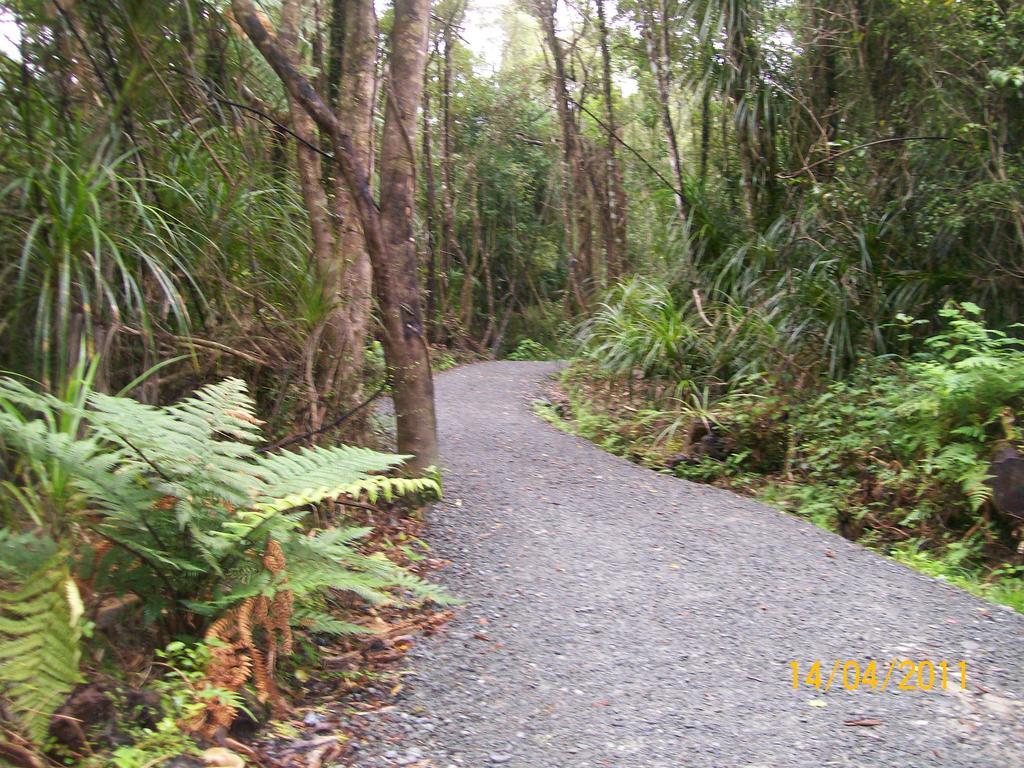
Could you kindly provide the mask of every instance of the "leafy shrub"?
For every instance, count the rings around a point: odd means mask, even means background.
[[[59,143],[49,152],[0,190],[0,203],[5,206],[4,238],[18,243],[19,258],[12,257],[9,278],[0,285],[0,313],[5,318],[0,333],[12,333],[7,339],[32,337],[30,369],[37,369],[43,379],[63,382],[69,373],[68,356],[78,350],[78,332],[92,339],[98,328],[124,317],[149,331],[151,319],[147,305],[163,302],[179,328],[187,326],[188,312],[183,295],[191,287],[189,273],[179,254],[188,249],[183,226],[168,213],[142,199],[132,178],[124,176],[128,155],[113,158],[110,145],[105,142],[93,153]],[[30,350],[24,344],[12,344],[8,352],[14,360]],[[75,331],[76,320],[81,320],[82,331]]]
[[[442,372],[456,367],[460,362],[452,352],[446,349],[439,349],[432,352],[432,369],[436,372]]]
[[[906,366],[907,388],[901,393],[891,392],[887,402],[901,423],[894,440],[899,455],[907,458],[918,457],[923,473],[960,484],[975,510],[991,496],[986,480],[994,442],[999,439],[1017,440],[1015,420],[1024,410],[1024,343],[999,331],[985,328],[980,321],[981,309],[966,302],[958,306],[949,305],[939,313],[947,323],[947,329],[925,341],[926,352]]]
[[[342,495],[366,495],[369,499],[440,490],[436,480],[395,478],[378,474],[394,469],[406,458],[353,447],[324,447],[269,454],[257,452],[260,430],[244,383],[233,378],[204,388],[175,405],[155,407],[77,387],[65,399],[36,392],[13,379],[0,379],[0,433],[16,479],[4,483],[9,508],[1,545],[0,658],[19,658],[0,673],[0,692],[11,703],[24,733],[37,741],[57,703],[75,679],[82,607],[72,591],[77,580],[86,582],[94,595],[136,595],[144,617],[168,634],[194,632],[258,598],[272,600],[278,623],[293,621],[324,631],[348,630],[323,611],[331,590],[345,590],[371,603],[392,600],[394,588],[443,602],[444,594],[381,556],[361,554],[357,543],[370,529],[346,528],[306,531],[302,522],[313,504]],[[33,574],[32,580],[19,587],[6,574]],[[36,675],[40,663],[45,664],[53,680]]]
[[[659,378],[701,386],[732,381],[762,370],[767,353],[774,348],[774,333],[771,325],[755,311],[720,302],[699,302],[695,294],[681,301],[664,285],[637,276],[616,286],[594,314],[581,327],[578,336],[584,358],[594,362],[608,374],[627,377],[638,371],[646,378]]]
[[[922,351],[904,362],[880,361],[849,381],[832,385],[828,391],[802,409],[795,426],[804,463],[814,475],[843,475],[856,468],[871,475],[875,496],[890,490],[901,503],[923,503],[933,493],[959,489],[961,501],[975,512],[992,496],[987,480],[993,452],[998,440],[1017,440],[1015,421],[1024,411],[1024,344],[1000,332],[988,329],[980,322],[980,310],[972,304],[948,305],[941,313],[947,326],[924,342]]]
[[[518,343],[515,349],[507,355],[507,359],[517,361],[546,360],[551,360],[556,358],[555,354],[545,346],[529,338],[523,338]]]
[[[897,542],[899,559],[958,583],[972,583],[979,594],[1013,605],[1021,605],[1020,573],[1004,566],[1019,544],[1018,520],[993,513],[989,475],[995,449],[1020,446],[1019,422],[1024,415],[1024,342],[984,326],[978,306],[950,303],[939,314],[944,324],[903,358],[879,357],[863,361],[854,375],[820,390],[802,391],[783,385],[775,371],[762,376],[734,380],[730,389],[689,387],[684,395],[617,408],[613,388],[585,387],[581,379],[593,378],[592,363],[578,362],[564,377],[575,431],[615,451],[689,479],[755,491],[767,500],[848,537],[884,548]],[[924,323],[900,316],[897,327],[906,343],[912,341],[909,330]],[[693,435],[710,435],[712,456],[694,444]],[[1003,564],[989,575],[984,564]],[[598,345],[592,352],[599,358],[606,350]],[[659,305],[669,306],[665,292]]]

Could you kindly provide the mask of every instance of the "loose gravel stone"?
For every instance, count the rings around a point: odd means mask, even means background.
[[[409,660],[413,674],[395,709],[372,716],[371,741],[354,759],[357,766],[392,765],[414,747],[432,766],[481,766],[497,762],[517,768],[835,767],[946,766],[1001,768],[1024,765],[1024,616],[984,602],[793,517],[728,492],[662,475],[624,461],[542,422],[530,408],[556,364],[499,361],[460,368],[438,377],[436,385],[446,496],[430,513],[429,541],[436,555],[453,561],[440,575],[447,588],[467,601],[446,633],[416,643]],[[968,687],[939,691],[793,690],[790,663],[821,660],[823,667],[847,659],[967,661]],[[432,725],[400,720],[398,713],[414,713]],[[846,726],[853,721],[879,722],[871,726]]]

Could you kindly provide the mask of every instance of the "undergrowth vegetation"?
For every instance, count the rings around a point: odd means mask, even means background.
[[[177,710],[177,727],[209,735],[226,732],[240,709],[265,707],[277,712],[284,704],[276,682],[276,664],[294,652],[296,633],[337,634],[368,631],[337,610],[350,595],[370,605],[407,599],[446,602],[445,594],[383,556],[362,551],[360,541],[371,531],[317,510],[322,501],[350,498],[368,502],[410,495],[436,495],[441,490],[436,479],[388,476],[406,457],[343,446],[264,452],[254,402],[238,378],[209,385],[174,405],[156,407],[90,389],[95,367],[81,368],[62,398],[38,391],[13,378],[0,379],[0,439],[10,473],[2,484],[3,527],[0,531],[0,688],[5,702],[0,725],[27,749],[50,746],[54,713],[82,677],[83,649],[132,648],[128,626],[160,648],[174,640],[167,653],[191,653],[194,677],[189,702],[159,705]]]
[[[295,659],[317,659],[332,637],[380,627],[370,606],[445,598],[407,568],[422,553],[415,510],[391,508],[393,496],[417,503],[439,491],[435,478],[395,478],[403,457],[373,450],[394,440],[421,470],[438,459],[430,374],[474,359],[555,360],[580,353],[566,380],[572,427],[614,451],[684,477],[750,491],[926,570],[1021,607],[1023,351],[1018,341],[1024,240],[1024,5],[1007,0],[780,2],[500,1],[480,15],[464,0],[169,0],[0,0],[0,372],[0,483],[0,762],[150,768],[196,747],[187,732],[221,737],[231,721],[264,720],[288,705]],[[461,31],[497,13],[483,52]],[[373,676],[348,647],[334,656],[359,660],[336,676]],[[386,393],[395,405],[384,417],[371,404]],[[105,710],[108,730],[79,715]]]
[[[580,359],[562,377],[567,401],[544,406],[554,420],[567,419],[571,429],[613,452],[690,480],[717,484],[755,494],[776,505],[999,602],[1024,610],[1024,510],[1015,491],[1022,458],[1019,421],[1024,417],[1024,342],[985,326],[981,310],[971,303],[949,304],[941,310],[939,327],[901,315],[887,329],[905,352],[867,359],[848,377],[836,381],[789,364],[806,351],[780,344],[778,331],[756,313],[730,314],[730,305],[676,298],[667,290],[640,280],[616,290],[593,318],[582,325]]]

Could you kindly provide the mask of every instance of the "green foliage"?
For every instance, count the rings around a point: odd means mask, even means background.
[[[456,367],[459,363],[458,359],[448,350],[442,349],[433,353],[431,359],[432,369],[437,372],[441,372]]]
[[[371,499],[440,490],[434,479],[392,478],[374,474],[394,469],[405,457],[345,446],[265,454],[255,450],[260,434],[252,403],[241,380],[232,379],[202,388],[193,396],[171,406],[157,407],[94,392],[87,397],[86,432],[81,437],[47,427],[74,406],[9,379],[0,381],[0,437],[21,456],[27,484],[42,487],[45,496],[52,472],[40,472],[40,466],[59,466],[75,492],[66,496],[62,513],[115,545],[96,570],[100,586],[139,593],[151,617],[186,603],[191,610],[217,610],[270,586],[252,573],[248,551],[273,538],[291,555],[317,568],[306,591],[298,574],[292,587],[299,593],[327,587],[323,580],[335,578],[334,586],[368,594],[385,583],[387,567],[357,557],[349,543],[367,531],[339,529],[308,538],[301,531],[302,508],[336,496],[365,494]],[[392,574],[406,585],[414,584],[395,570]],[[32,413],[35,418],[23,419],[11,413]]]
[[[510,360],[520,361],[537,360],[549,360],[556,359],[556,355],[550,350],[543,345],[529,338],[522,338],[513,350],[505,357]]]
[[[197,755],[199,750],[194,740],[180,725],[200,714],[210,699],[214,698],[246,711],[242,697],[236,692],[210,686],[206,673],[210,658],[209,647],[203,643],[191,644],[174,640],[164,648],[155,650],[156,667],[164,672],[154,677],[150,684],[151,690],[159,696],[159,708],[154,727],[128,726],[122,733],[130,743],[117,746],[110,755],[84,760],[82,768],[143,768],[157,764],[171,757]],[[122,705],[115,692],[114,706],[120,709]],[[129,719],[133,713],[125,712]]]
[[[0,594],[0,695],[7,705],[6,710],[23,733],[36,743],[41,743],[48,731],[51,714],[61,705],[73,686],[82,680],[79,670],[80,642],[85,626],[83,620],[84,606],[76,584],[65,563],[65,558],[51,556],[36,567],[15,572],[11,566],[24,567],[24,558],[0,561],[0,585],[5,585]],[[9,531],[0,530],[0,544],[6,553],[24,547],[34,549],[34,536],[12,536]]]
[[[944,324],[903,358],[875,358],[865,362],[852,377],[817,390],[793,390],[777,374],[737,381],[724,392],[689,390],[687,394],[619,408],[589,396],[602,389],[578,390],[579,379],[594,375],[579,364],[564,377],[572,405],[568,423],[573,430],[608,449],[658,467],[670,464],[675,475],[757,493],[765,500],[828,529],[885,549],[897,541],[894,556],[992,599],[1020,606],[1020,573],[991,565],[1006,561],[1018,545],[1015,523],[990,508],[989,464],[998,445],[1019,445],[1018,423],[1024,415],[1024,344],[1004,332],[986,328],[976,304],[949,304],[939,312]],[[905,344],[914,345],[912,331],[923,323],[902,315],[895,326]],[[711,435],[719,455],[707,455],[687,434]]]
[[[7,262],[15,266],[0,295],[5,324],[34,339],[33,355],[43,379],[63,382],[68,374],[67,353],[77,351],[82,334],[92,342],[99,328],[120,318],[148,328],[151,306],[162,301],[178,326],[185,326],[189,314],[181,291],[185,266],[181,261],[183,227],[167,213],[143,200],[124,166],[130,166],[127,155],[115,156],[104,142],[91,155],[75,146],[56,145],[42,163],[26,166],[23,176],[11,180],[3,187],[0,205],[8,211],[7,236],[21,248],[18,258]]]
[[[992,494],[987,482],[989,465],[997,440],[1016,439],[1015,419],[1024,412],[1024,348],[1019,341],[981,325],[978,307],[967,303],[959,307],[951,305],[941,311],[947,327],[925,341],[922,351],[901,363],[880,363],[848,382],[832,384],[829,391],[808,404],[794,423],[803,461],[819,476],[839,476],[868,461],[881,489],[900,489],[899,494],[924,502],[932,493],[954,494],[976,513]]]
[[[609,374],[630,377],[637,371],[647,378],[662,378],[699,386],[725,383],[757,372],[764,367],[763,357],[771,350],[774,339],[773,329],[754,310],[743,310],[728,303],[698,302],[696,291],[681,301],[664,284],[635,276],[613,288],[607,299],[581,327],[579,337],[583,355]]]
[[[975,510],[991,496],[986,480],[993,441],[999,438],[1015,440],[1018,436],[1013,422],[1024,410],[1024,343],[999,331],[987,329],[980,322],[980,308],[966,302],[959,307],[949,306],[939,313],[947,322],[947,329],[925,341],[926,351],[920,358],[906,365],[907,387],[903,393],[890,395],[888,403],[903,427],[894,442],[903,457],[920,456],[922,468],[927,474],[959,483]]]
[[[345,527],[306,531],[301,522],[313,504],[343,495],[364,496],[372,500],[441,490],[435,478],[386,477],[405,457],[345,446],[259,454],[260,429],[244,384],[235,378],[205,387],[175,405],[156,407],[79,388],[69,400],[37,392],[13,379],[0,379],[0,437],[14,462],[17,481],[8,483],[10,521],[0,540],[0,570],[41,574],[23,587],[3,592],[0,655],[20,662],[4,670],[12,709],[46,719],[77,674],[80,605],[67,567],[55,568],[52,554],[58,547],[73,550],[72,567],[100,592],[138,595],[145,616],[172,631],[181,631],[185,615],[215,617],[248,596],[274,593],[280,586],[259,561],[269,541],[276,541],[284,551],[288,584],[307,621],[317,621],[331,590],[348,591],[373,604],[413,596],[445,601],[445,594],[379,555],[362,554],[358,542],[370,529]],[[38,741],[42,726],[32,720],[26,732]],[[93,554],[97,540],[110,544],[99,558]]]

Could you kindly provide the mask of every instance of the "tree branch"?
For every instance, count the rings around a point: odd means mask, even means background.
[[[256,448],[256,453],[264,453],[280,449],[299,441],[321,434],[340,425],[352,416],[367,406],[382,394],[388,383],[386,379],[371,396],[342,414],[332,421],[316,429],[290,437],[272,444]]]
[[[571,97],[567,96],[568,100],[584,113],[590,117],[618,143],[635,156],[667,187],[679,197],[684,197],[682,191],[678,189],[649,161],[637,150],[628,144],[615,133],[611,131],[607,125],[592,112],[583,105],[577,102]]]
[[[832,161],[862,149],[884,144],[917,141],[947,141],[965,144],[970,143],[961,139],[944,136],[911,136],[907,137],[894,137],[879,139],[857,145],[809,164],[795,171],[777,174],[777,178],[784,179],[794,178],[818,166]]]
[[[267,121],[280,131],[287,134],[303,145],[326,159],[334,161],[335,156],[303,138],[291,129],[268,114],[254,107],[217,96],[210,91],[209,96],[216,101],[227,106],[248,112]]]
[[[250,0],[231,0],[235,20],[280,79],[286,90],[310,116],[321,130],[330,138],[335,150],[334,157],[349,187],[365,215],[370,208],[380,211],[370,191],[368,179],[360,167],[354,161],[355,153],[350,134],[345,132],[333,111],[326,105],[307,78],[303,76],[274,33],[268,29],[263,17]],[[383,238],[375,226],[365,226],[368,249],[384,253]],[[380,236],[380,243],[372,242]]]

